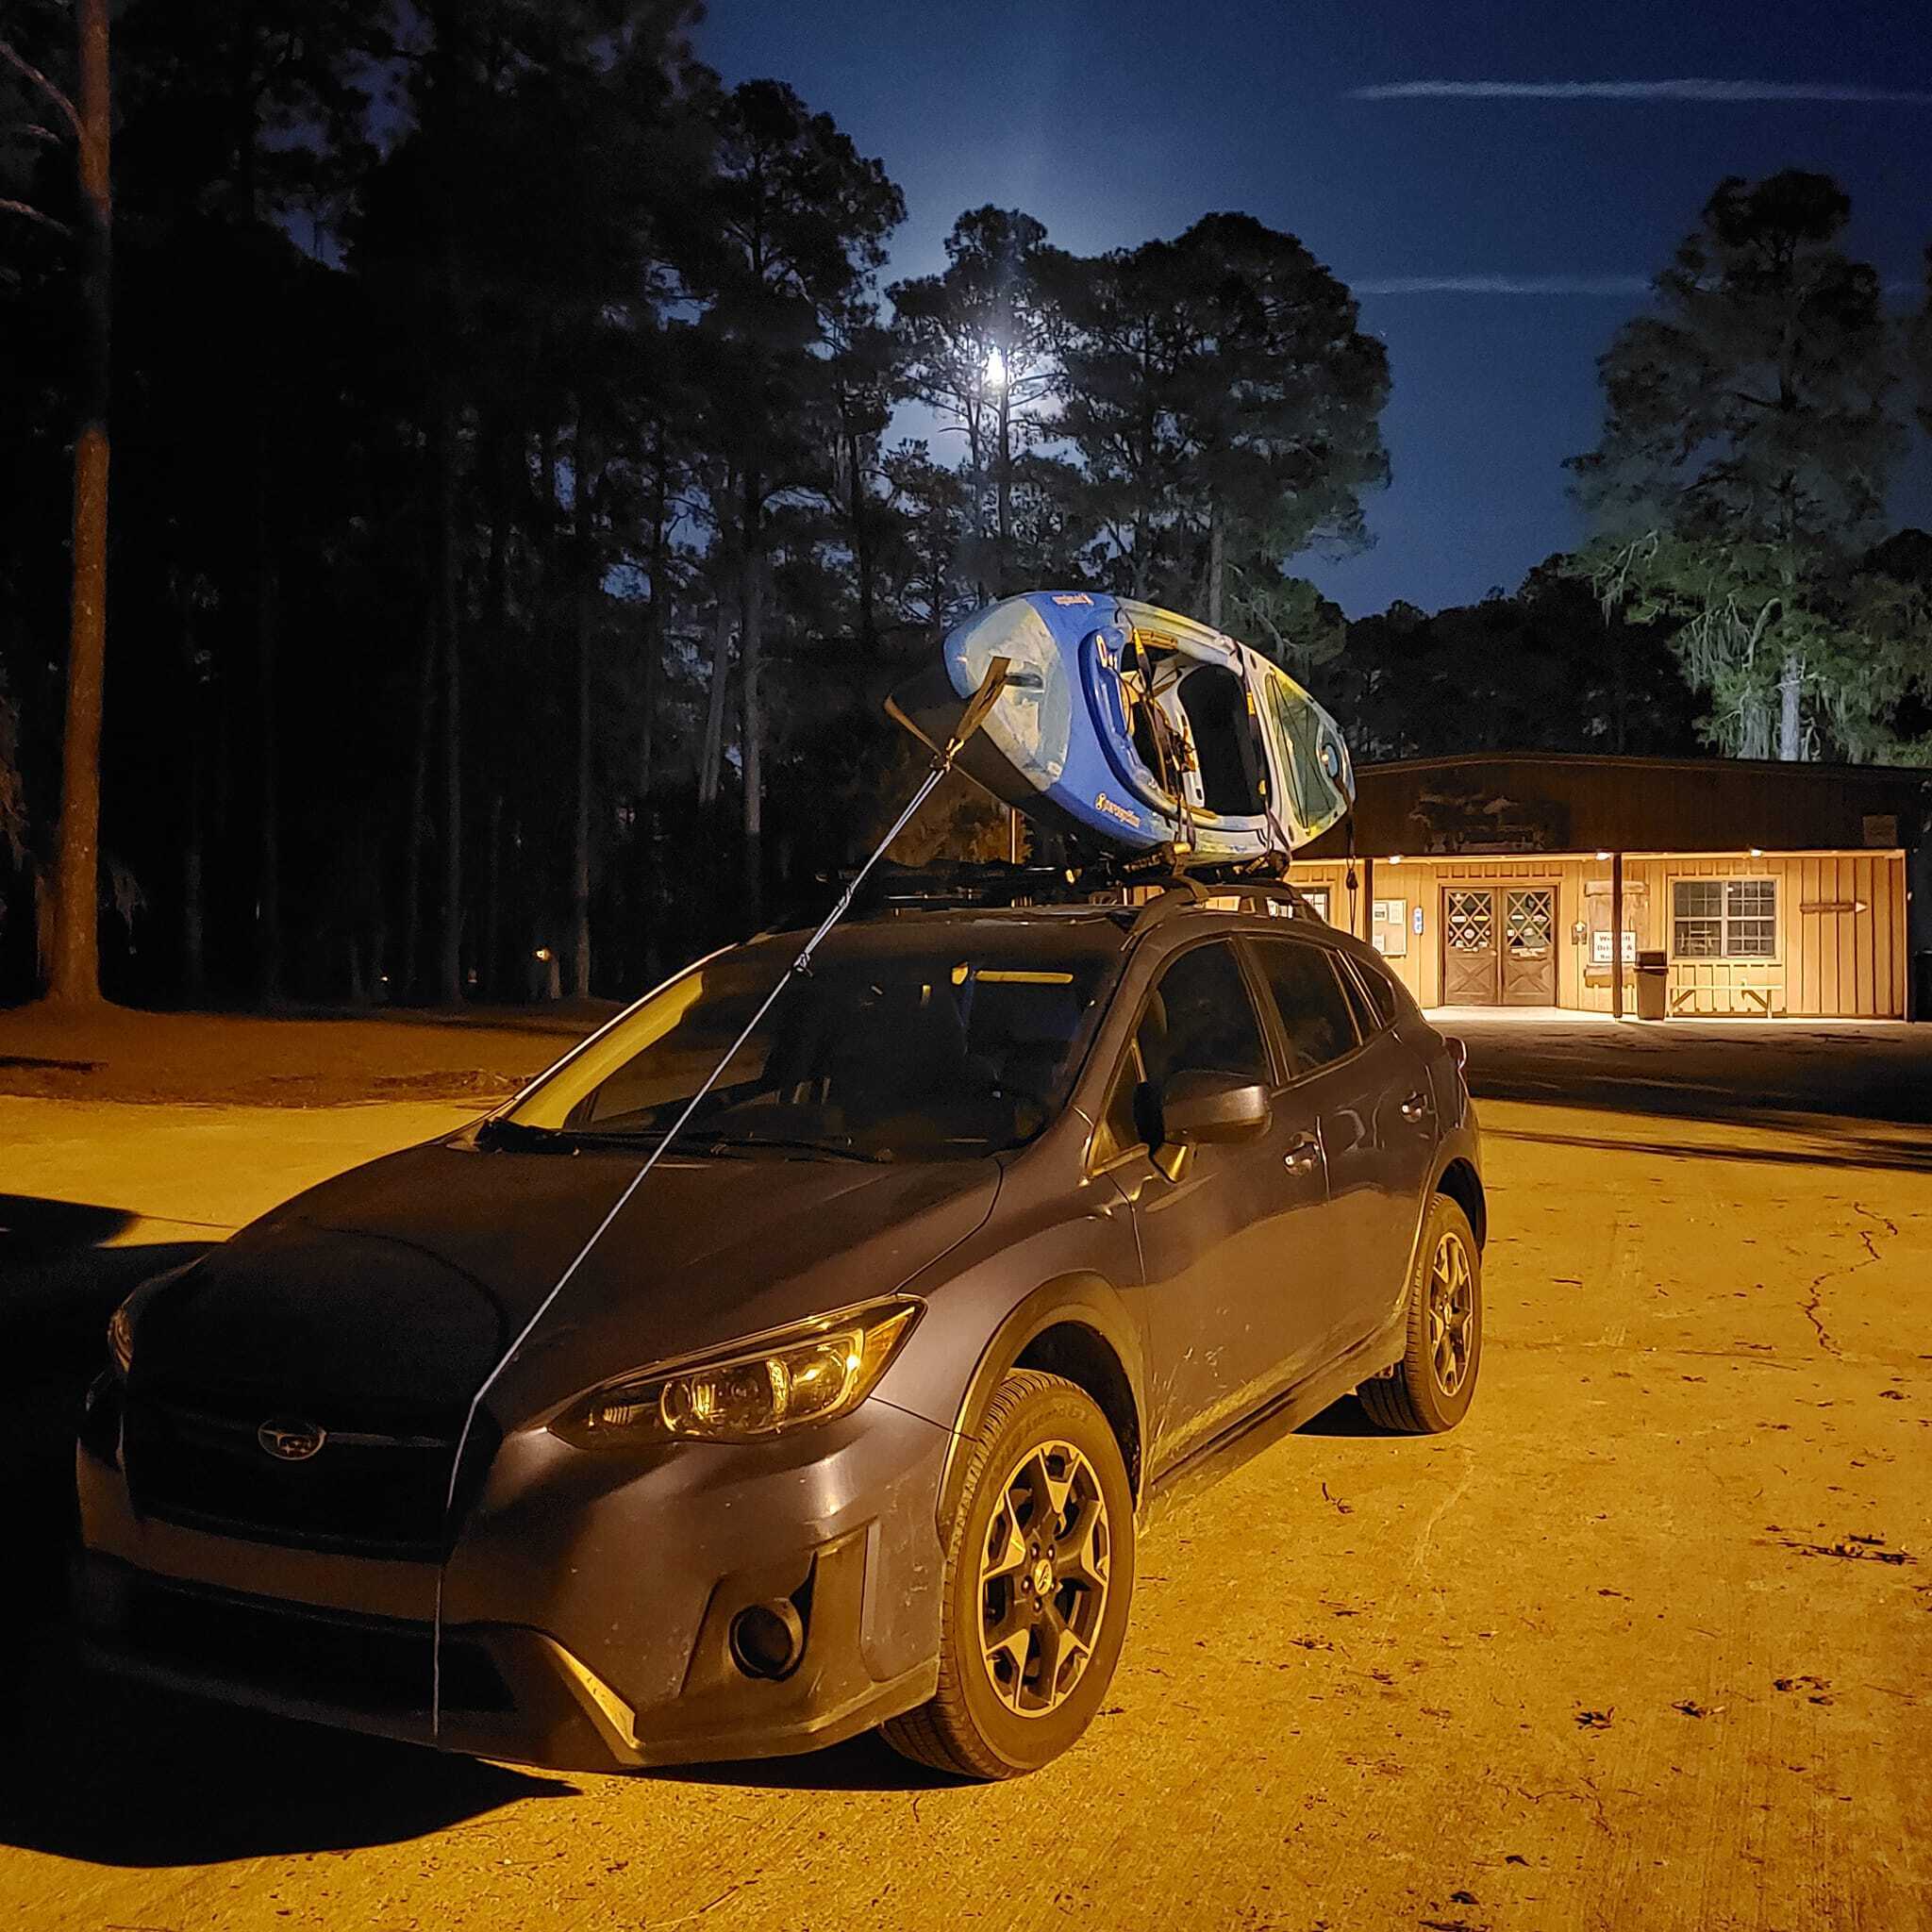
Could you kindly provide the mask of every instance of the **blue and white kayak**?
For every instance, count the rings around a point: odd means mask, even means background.
[[[895,692],[888,709],[920,737],[941,744],[996,656],[1008,659],[1008,686],[958,761],[973,778],[1032,819],[1133,853],[1172,846],[1182,858],[1235,860],[1297,851],[1342,817],[1354,803],[1353,771],[1339,725],[1294,679],[1251,648],[1185,616],[1100,591],[1029,591],[989,606],[957,626],[942,642],[942,665]]]

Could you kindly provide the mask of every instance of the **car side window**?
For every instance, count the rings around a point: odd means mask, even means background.
[[[1272,1083],[1273,1075],[1266,1041],[1238,958],[1226,941],[1213,941],[1184,953],[1168,967],[1148,998],[1136,1036],[1146,1081],[1162,1083],[1183,1071],[1203,1070],[1241,1075],[1258,1082]]]
[[[1345,963],[1353,977],[1365,990],[1374,1017],[1374,1025],[1378,1027],[1391,1025],[1399,1015],[1401,996],[1395,982],[1386,972],[1363,959],[1350,956]]]
[[[1357,961],[1345,956],[1334,956],[1331,961],[1341,981],[1359,1037],[1365,1041],[1380,1031],[1384,1023],[1371,998],[1368,984],[1368,974],[1361,970]]]
[[[1358,1042],[1356,1021],[1334,962],[1324,947],[1294,940],[1257,937],[1253,942],[1279,1012],[1297,1074],[1308,1073],[1352,1052]]]

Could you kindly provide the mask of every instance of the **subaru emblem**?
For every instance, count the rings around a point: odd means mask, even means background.
[[[257,1431],[258,1442],[265,1453],[275,1459],[286,1461],[301,1461],[313,1457],[327,1440],[325,1431],[318,1425],[305,1422],[271,1419],[262,1424]]]

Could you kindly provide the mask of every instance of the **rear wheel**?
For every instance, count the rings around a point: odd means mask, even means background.
[[[1356,1393],[1370,1418],[1384,1428],[1410,1433],[1440,1433],[1455,1426],[1469,1408],[1480,1365],[1482,1338],[1481,1256],[1465,1210],[1446,1195],[1434,1197],[1409,1285],[1405,1355],[1391,1374],[1361,1385]]]
[[[1120,1448],[1103,1413],[1085,1392],[1063,1377],[1017,1370],[1001,1382],[971,1453],[951,1530],[943,1585],[939,1686],[927,1704],[883,1725],[885,1740],[905,1756],[961,1776],[996,1780],[1041,1767],[1076,1741],[1099,1708],[1121,1653],[1134,1578],[1134,1503]]]

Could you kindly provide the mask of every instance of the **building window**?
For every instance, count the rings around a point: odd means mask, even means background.
[[[1303,898],[1307,901],[1318,917],[1325,923],[1330,923],[1331,893],[1328,886],[1304,886],[1299,889]]]
[[[1673,955],[1680,958],[1773,958],[1776,951],[1776,881],[1767,878],[1744,879],[1681,879],[1674,882]]]

